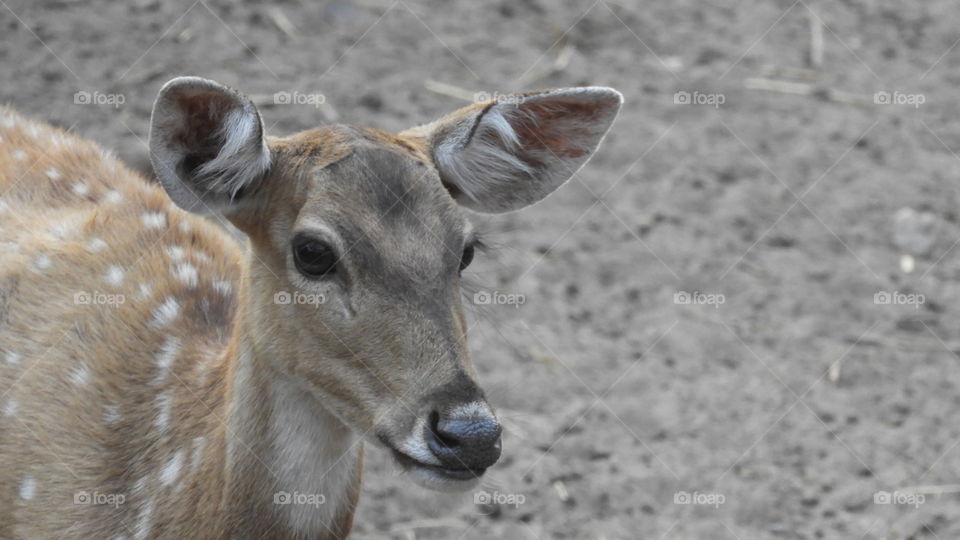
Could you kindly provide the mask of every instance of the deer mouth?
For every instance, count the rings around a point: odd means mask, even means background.
[[[502,448],[500,426],[486,402],[476,401],[464,405],[448,407],[445,415],[436,411],[414,420],[413,426],[400,435],[384,430],[376,434],[376,440],[392,453],[394,459],[414,483],[426,488],[442,491],[464,491],[476,486],[487,469],[498,461]]]
[[[476,484],[485,472],[486,468],[477,469],[465,468],[451,468],[433,464],[425,463],[405,454],[391,446],[391,450],[394,458],[406,472],[410,473],[415,481],[425,487],[439,490],[466,489]]]

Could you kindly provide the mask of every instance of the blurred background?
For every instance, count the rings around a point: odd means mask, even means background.
[[[486,390],[506,424],[504,457],[479,490],[457,497],[425,492],[397,474],[384,452],[370,450],[355,538],[607,538],[960,538],[960,266],[958,199],[960,138],[956,89],[960,81],[960,15],[954,2],[865,0],[681,1],[204,0],[192,1],[1,0],[0,102],[94,140],[151,176],[145,143],[152,100],[166,79],[187,73],[215,79],[248,93],[261,109],[269,133],[283,135],[330,122],[362,124],[394,131],[431,120],[481,96],[542,87],[612,85],[626,96],[622,113],[595,158],[568,185],[537,207],[514,215],[477,219],[495,248],[470,267],[477,290],[516,300],[499,304],[467,299],[473,354]]]

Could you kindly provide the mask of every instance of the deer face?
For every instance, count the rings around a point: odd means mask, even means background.
[[[275,186],[285,184],[296,189],[272,195],[255,222],[271,224],[265,237],[253,240],[251,289],[255,289],[257,311],[267,315],[289,340],[284,353],[271,356],[279,369],[303,381],[329,409],[353,428],[391,449],[399,460],[425,482],[460,484],[477,477],[500,456],[500,428],[475,380],[466,347],[466,323],[461,306],[460,271],[468,263],[475,239],[463,211],[442,185],[435,169],[422,154],[407,149],[383,133],[345,128],[325,128],[269,143],[276,165],[266,182]],[[303,152],[317,156],[289,169],[285,157]],[[332,163],[322,157],[333,141],[343,145]],[[250,230],[255,225],[248,218],[235,220],[243,230]]]
[[[470,106],[428,125],[395,135],[369,129],[330,126],[283,138],[265,139],[259,114],[249,99],[213,81],[178,77],[163,88],[154,108],[150,150],[158,177],[175,203],[192,212],[221,212],[249,237],[244,308],[250,310],[257,355],[268,359],[275,370],[309,390],[323,406],[368,440],[387,448],[419,484],[438,489],[467,489],[500,457],[500,427],[477,382],[466,347],[467,323],[461,306],[460,274],[472,258],[475,238],[463,208],[495,213],[519,209],[542,199],[569,178],[596,148],[619,109],[621,98],[614,90],[595,88],[548,91],[520,96],[509,103],[487,103]]]

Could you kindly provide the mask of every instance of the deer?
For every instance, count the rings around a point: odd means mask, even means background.
[[[502,454],[502,426],[485,396],[468,353],[460,274],[471,263],[479,242],[470,213],[500,214],[530,207],[566,183],[595,152],[620,110],[622,94],[605,87],[578,87],[519,93],[469,105],[429,123],[396,133],[365,127],[326,125],[284,137],[266,136],[261,114],[249,97],[221,83],[193,76],[173,78],[160,89],[151,115],[148,146],[156,180],[134,171],[92,142],[6,108],[0,109],[0,537],[13,539],[282,538],[340,539],[349,536],[360,491],[365,447],[385,451],[414,484],[433,490],[461,493],[475,487]]]

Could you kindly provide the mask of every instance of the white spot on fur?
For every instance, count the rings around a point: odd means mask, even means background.
[[[194,257],[200,262],[208,264],[212,262],[212,258],[206,253],[202,251],[194,251]]]
[[[57,180],[61,178],[62,176],[60,172],[57,169],[53,168],[49,168],[45,171],[45,175],[50,179],[53,180]]]
[[[110,190],[104,195],[103,201],[108,204],[114,204],[119,203],[123,198],[123,194],[116,190]]]
[[[33,475],[27,474],[21,481],[19,489],[19,495],[21,499],[28,501],[34,498],[36,490],[36,482]]]
[[[156,381],[157,383],[161,382],[167,378],[170,369],[175,362],[180,351],[181,345],[180,339],[176,337],[168,337],[165,341],[160,352],[156,357],[157,368],[158,370]]]
[[[135,525],[134,534],[134,538],[137,540],[145,540],[150,537],[152,528],[153,500],[147,500],[141,508]]]
[[[160,483],[164,486],[170,486],[176,481],[179,476],[181,469],[184,455],[184,451],[181,449],[174,453],[174,454],[162,468],[159,474]]]
[[[120,267],[115,265],[109,267],[106,273],[105,278],[108,284],[115,286],[119,286],[123,283],[124,275],[124,270]]]
[[[89,186],[85,183],[81,182],[73,183],[72,190],[73,193],[78,196],[86,196],[89,192]]]
[[[27,154],[25,151],[21,150],[17,150],[13,151],[12,156],[15,160],[21,161],[26,159],[27,158]]]
[[[8,115],[3,118],[2,123],[4,127],[9,129],[14,127],[17,123],[17,119],[12,115]]]
[[[196,267],[188,263],[178,263],[174,270],[174,278],[191,288],[196,288],[198,281],[198,273]]]
[[[89,381],[90,375],[89,369],[84,365],[80,365],[74,369],[71,373],[71,382],[76,386],[84,386]]]
[[[4,406],[4,416],[11,417],[16,415],[18,411],[19,407],[19,403],[16,398],[11,396],[7,401]]]
[[[158,412],[155,421],[156,425],[161,431],[165,431],[169,425],[173,399],[171,393],[168,391],[162,394],[158,397],[157,404]]]
[[[145,283],[141,283],[139,286],[139,292],[137,297],[140,301],[148,298],[152,295],[152,288],[149,284]]]
[[[27,134],[32,138],[37,138],[39,135],[39,130],[36,124],[30,123],[32,124],[29,124],[26,130]]]
[[[115,424],[122,419],[122,415],[120,412],[118,405],[109,405],[105,407],[104,421],[106,425],[111,425]]]
[[[232,292],[232,284],[227,280],[222,279],[218,279],[213,281],[213,286],[214,290],[224,296],[229,296]]]
[[[34,264],[37,269],[42,270],[49,269],[52,265],[52,259],[48,255],[44,254],[39,254],[34,260]]]
[[[5,213],[10,210],[9,209],[9,205],[5,200],[1,199],[0,200],[0,213]]]
[[[87,250],[91,252],[99,252],[107,248],[108,244],[103,240],[99,238],[92,238],[87,245]]]
[[[179,230],[184,233],[189,233],[191,230],[191,224],[188,220],[184,220],[180,222],[179,226]]]
[[[76,227],[73,222],[65,221],[60,221],[51,226],[51,234],[57,238],[62,240],[65,239],[76,231]]]
[[[163,302],[152,311],[153,318],[151,324],[155,328],[163,328],[169,324],[178,317],[180,308],[179,301],[173,297],[167,297]]]
[[[165,227],[167,222],[166,215],[161,212],[150,212],[142,214],[141,218],[143,223],[147,228],[156,229],[160,229]]]
[[[172,260],[177,261],[181,260],[185,257],[186,253],[182,247],[178,245],[173,245],[166,248],[166,251],[168,255]]]
[[[20,354],[12,351],[8,351],[5,357],[6,363],[9,365],[18,365],[22,358]]]

